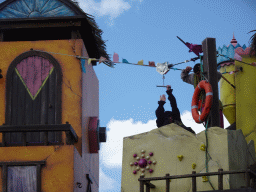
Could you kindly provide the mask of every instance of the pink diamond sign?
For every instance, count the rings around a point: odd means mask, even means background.
[[[23,60],[17,65],[15,70],[17,74],[21,79],[23,83],[24,84],[33,100],[34,100],[42,88],[49,77],[54,68],[52,64],[46,59],[42,57],[35,56],[31,56]]]

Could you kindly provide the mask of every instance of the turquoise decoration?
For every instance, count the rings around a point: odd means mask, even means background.
[[[122,63],[129,63],[126,59],[122,59]]]
[[[81,59],[81,62],[82,72],[86,73],[85,63],[85,59]]]
[[[221,49],[220,47],[217,49],[218,53],[226,56],[227,57],[222,56],[218,56],[217,59],[217,64],[218,64],[225,61],[230,61],[230,59],[228,58],[234,59],[235,53],[235,49],[239,47],[240,47],[242,46],[238,43],[237,44],[235,47],[231,44],[227,47],[228,46],[224,45],[223,46]],[[246,45],[243,45],[242,47],[244,50],[246,49]],[[219,70],[220,68],[220,64],[217,68]]]
[[[71,16],[75,16],[76,14],[73,10],[63,3],[57,0],[17,0],[7,5],[7,6],[0,10],[0,19],[13,18],[25,18],[44,17],[50,17]]]

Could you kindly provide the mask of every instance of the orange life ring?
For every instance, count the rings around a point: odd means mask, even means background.
[[[212,88],[209,82],[208,82],[204,80],[202,81],[200,81],[200,82],[195,89],[192,100],[192,109],[191,107],[193,119],[198,123],[201,123],[205,121],[206,119],[206,118],[210,112],[211,106],[212,106],[213,96]],[[198,112],[199,96],[200,92],[203,88],[204,89],[206,94],[205,104],[204,109],[201,115],[200,116]]]

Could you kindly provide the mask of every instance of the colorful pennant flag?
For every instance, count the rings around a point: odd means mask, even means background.
[[[126,59],[122,59],[122,63],[129,63]]]
[[[88,65],[91,64],[91,61],[96,61],[98,59],[94,58],[89,58],[88,61]]]
[[[101,56],[99,61],[99,65],[102,61],[103,62],[107,60],[106,58]]]
[[[154,67],[155,67],[155,62],[153,61],[149,61],[149,66]]]
[[[81,59],[80,61],[81,61],[82,72],[86,73],[85,63],[85,59]]]
[[[250,64],[253,66],[256,66],[256,62],[254,62]]]
[[[107,61],[103,61],[103,63],[110,67],[114,68],[113,65],[116,65],[111,61],[105,60]]]
[[[192,44],[187,42],[185,43],[182,39],[177,36],[178,39],[182,42],[189,48],[189,52],[193,52],[198,56],[200,55],[198,54],[203,52],[202,49],[202,45]]]
[[[113,62],[116,63],[120,62],[119,61],[119,57],[118,54],[114,52],[113,58]]]
[[[138,61],[138,65],[143,65],[143,60],[139,60],[141,61]]]

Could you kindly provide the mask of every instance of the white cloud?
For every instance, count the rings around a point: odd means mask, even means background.
[[[157,128],[156,126],[156,122],[155,120],[151,120],[144,124],[141,122],[135,122],[131,119],[123,121],[113,119],[112,118],[108,124],[107,123],[107,128],[109,128],[109,131],[107,131],[107,139],[106,143],[102,144],[101,143],[100,155],[100,159],[104,165],[105,166],[109,168],[120,168],[122,165],[122,159],[123,141],[123,137],[125,137],[138,134],[145,132],[151,131],[153,129]]]
[[[78,0],[79,4],[79,5],[84,11],[85,12],[92,15],[101,17],[103,16],[107,16],[110,18],[110,22],[111,21],[122,14],[125,10],[126,11],[131,8],[131,5],[123,0],[102,0],[99,2],[97,2],[93,0],[88,0],[86,1],[82,0]],[[141,3],[143,1],[141,0],[135,0]]]
[[[144,124],[141,122],[135,122],[131,119],[123,121],[113,119],[112,118],[108,124],[107,125],[107,129],[108,127],[109,131],[107,131],[107,139],[106,143],[102,143],[101,145],[100,154],[100,162],[104,164],[105,167],[110,168],[121,168],[122,164],[123,137],[125,137],[138,134],[145,132],[151,131],[153,129],[157,128],[156,124],[156,120],[150,120],[146,123]],[[196,133],[200,133],[201,131],[205,130],[204,126],[202,124],[198,124],[193,120],[191,112],[187,111],[184,111],[181,116],[181,118],[183,122],[187,127],[191,127]],[[229,124],[225,117],[224,118],[224,126],[225,128],[229,126]]]
[[[203,124],[197,124],[194,120],[192,116],[192,113],[189,111],[185,110],[181,115],[182,122],[183,122],[185,126],[190,127],[196,132],[196,134],[200,133],[201,131],[205,130],[205,126],[204,128]],[[224,120],[224,128],[226,128],[230,125],[228,121],[227,120],[223,114]]]
[[[115,188],[114,184],[116,181],[109,177],[103,172],[101,168],[100,167],[99,174],[99,191],[101,191],[110,190]]]

